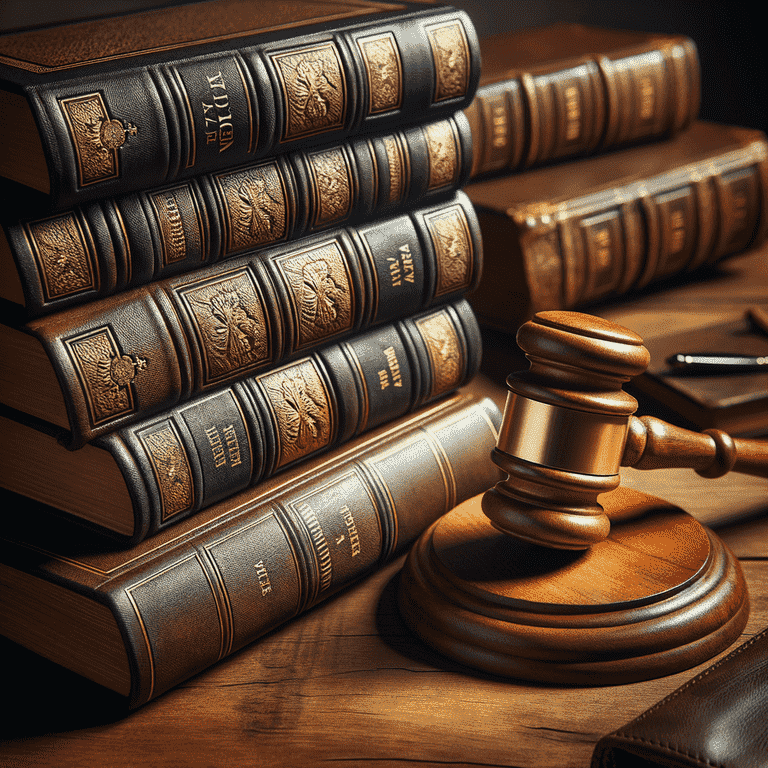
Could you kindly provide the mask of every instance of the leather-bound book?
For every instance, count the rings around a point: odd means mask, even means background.
[[[4,636],[127,697],[130,706],[139,706],[309,608],[403,550],[428,524],[463,500],[491,486],[500,476],[488,456],[496,441],[501,414],[492,402],[464,392],[405,418],[257,487],[220,503],[132,548],[116,549],[37,503],[3,495],[3,504],[18,509],[4,524],[0,539],[0,628]]]
[[[468,109],[475,147],[473,177],[501,170],[515,171],[561,159],[606,150],[634,142],[670,136],[686,128],[698,115],[700,103],[700,72],[697,48],[692,40],[683,36],[597,28],[574,24],[559,24],[548,27],[499,34],[481,39],[482,73],[477,95]]]
[[[702,122],[698,122],[672,139],[469,184],[465,189],[476,208],[484,244],[483,279],[471,298],[482,324],[513,332],[536,311],[580,307],[597,300],[621,295],[652,283],[714,263],[763,239],[768,227],[768,142],[761,131]]]
[[[295,147],[340,141],[360,132],[392,130],[402,125],[433,120],[468,106],[475,92],[481,64],[476,35],[468,15],[447,5],[365,0],[319,3],[302,0],[205,0],[196,3],[123,13],[44,28],[24,29],[0,35],[1,175],[49,194],[52,208],[71,207],[78,202],[153,187],[201,173],[230,168]]]
[[[0,324],[0,402],[70,431],[69,445],[73,448],[124,425],[183,403],[197,393],[205,392],[301,356],[322,345],[462,296],[478,283],[482,253],[479,230],[471,203],[461,191],[446,201],[418,208],[410,213],[383,218],[252,251],[202,269],[189,272],[21,324]]]
[[[170,185],[111,198],[103,198],[57,214],[32,215],[41,208],[40,201],[6,187],[5,231],[0,233],[0,297],[24,307],[25,316],[29,318],[56,311],[213,263],[249,249],[292,240],[337,226],[353,224],[449,196],[467,181],[472,160],[471,136],[466,118],[461,110],[450,117],[411,128],[359,138],[327,147],[301,149],[229,170],[202,175]]]
[[[126,540],[137,542],[247,487],[251,487],[316,455],[433,401],[468,383],[480,366],[481,334],[468,302],[463,299],[398,322],[377,327],[283,365],[197,397],[184,404],[108,434],[73,452],[58,442],[59,428],[0,406],[0,486],[54,506]]]

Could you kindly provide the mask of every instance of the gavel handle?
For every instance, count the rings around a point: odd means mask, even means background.
[[[649,469],[682,467],[693,468],[699,475],[709,478],[719,477],[730,471],[734,471],[751,475],[768,477],[768,441],[761,441],[733,438],[721,430],[712,429],[699,433],[674,426],[654,417],[638,417],[631,416],[628,436],[621,464],[639,469]]]

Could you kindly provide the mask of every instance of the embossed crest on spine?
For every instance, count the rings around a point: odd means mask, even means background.
[[[309,165],[312,176],[316,203],[314,226],[322,226],[340,222],[347,218],[351,210],[353,193],[353,181],[347,157],[341,148],[334,148],[327,150],[308,154]]]
[[[163,264],[168,265],[190,258],[203,259],[203,226],[189,186],[185,184],[176,187],[149,194],[161,236]]]
[[[179,291],[179,296],[190,313],[202,349],[204,366],[203,377],[205,385],[245,373],[270,359],[269,329],[263,302],[252,277],[245,268],[215,279],[194,284]]]
[[[110,118],[103,97],[99,92],[61,100],[61,104],[77,156],[78,173],[80,186],[86,186],[119,177],[120,173],[118,149],[125,143],[128,137],[136,135],[138,129],[131,123],[124,124],[119,120]]]
[[[436,123],[430,124],[425,131],[429,155],[429,189],[435,189],[454,183],[459,171],[457,142],[450,124],[447,120]]]
[[[272,56],[284,95],[286,120],[283,135],[283,141],[339,129],[343,126],[346,115],[347,99],[347,85],[338,51],[333,41],[292,51]]]
[[[279,446],[278,468],[283,466],[329,445],[333,434],[333,425],[329,394],[319,371],[311,360],[304,360],[259,378],[259,383],[269,402],[277,427]]]
[[[464,27],[458,20],[426,28],[431,47],[436,77],[434,101],[439,102],[445,100],[464,96],[467,92],[469,82],[470,62],[469,48]]]
[[[440,296],[469,286],[472,279],[474,256],[473,244],[465,214],[461,206],[454,207],[425,216],[425,221],[432,240],[436,255],[438,280],[435,295]]]
[[[166,421],[139,432],[137,436],[145,449],[150,459],[160,493],[161,501],[161,519],[164,521],[174,516],[192,509],[194,498],[192,475],[187,455],[173,422]]]
[[[358,44],[361,51],[366,69],[369,92],[369,114],[376,114],[398,109],[402,105],[403,88],[402,61],[392,32],[359,39]]]
[[[465,366],[462,346],[453,323],[443,311],[420,319],[415,323],[426,344],[430,360],[433,377],[430,397],[434,397],[456,388],[460,383]]]
[[[395,136],[387,136],[383,140],[387,156],[389,175],[389,189],[388,202],[393,203],[398,202],[404,198],[408,180],[408,168],[407,157],[401,144]]]
[[[352,329],[353,319],[353,300],[352,285],[346,261],[338,242],[333,240],[309,249],[292,253],[277,260],[277,265],[291,296],[298,334],[297,348],[300,349]]]
[[[75,216],[69,212],[63,215],[29,223],[25,229],[28,242],[38,266],[45,301],[57,299],[95,289],[95,266],[93,254],[87,245],[83,232]]]
[[[280,241],[286,237],[288,225],[288,212],[285,182],[277,164],[270,162],[261,165],[218,175],[215,180],[223,196],[225,206],[226,248],[228,253]]]
[[[122,353],[111,329],[106,326],[66,340],[64,342],[81,383],[92,426],[133,413],[136,409],[132,382],[148,365],[147,360],[136,355]]]

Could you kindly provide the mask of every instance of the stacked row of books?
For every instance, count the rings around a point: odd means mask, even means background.
[[[471,133],[464,111],[475,94],[480,71],[478,40],[467,14],[439,4],[362,2],[351,5],[206,0],[195,4],[0,36],[5,112],[2,164],[12,202],[4,229],[0,374],[2,486],[9,490],[0,567],[3,587],[2,634],[122,694],[136,707],[313,605],[402,550],[431,520],[495,482],[497,472],[488,460],[501,416],[493,403],[460,389],[479,370],[480,329],[465,296],[479,281],[482,251],[478,221],[462,189],[472,164]]]
[[[752,132],[697,123],[699,81],[696,49],[691,40],[563,26],[485,40],[479,43],[467,14],[441,4],[360,2],[344,8],[295,2],[204,0],[195,4],[0,36],[2,173],[9,200],[0,252],[0,425],[0,479],[8,512],[0,556],[2,634],[142,704],[313,605],[400,551],[440,514],[494,484],[499,472],[488,458],[499,428],[499,409],[464,389],[479,368],[482,341],[478,322],[512,331],[535,310],[583,305],[716,260],[765,233],[766,143]]]

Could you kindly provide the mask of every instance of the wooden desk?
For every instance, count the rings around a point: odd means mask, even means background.
[[[4,766],[246,766],[400,766],[411,763],[420,766],[588,766],[595,741],[646,709],[708,665],[662,679],[619,687],[572,689],[516,683],[471,672],[441,658],[413,638],[401,622],[393,599],[400,561],[132,714],[124,714],[115,696],[8,643],[3,643],[5,703],[12,709],[4,718],[0,762]],[[623,482],[677,503],[717,529],[741,560],[752,598],[752,613],[740,643],[768,625],[768,482],[734,474],[711,482],[687,470],[646,472],[626,470]],[[768,247],[730,261],[717,275],[591,310],[629,326],[647,338],[673,324],[697,325],[739,316],[750,303],[768,298]],[[504,393],[495,374],[485,374],[476,383],[503,403]]]

